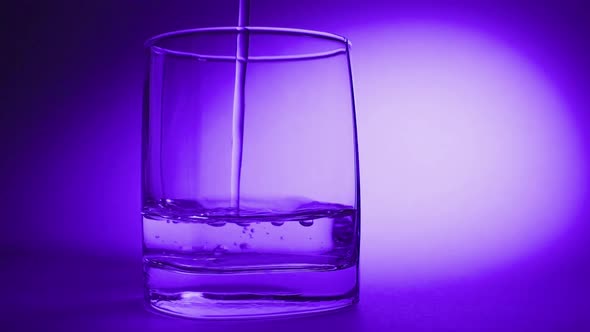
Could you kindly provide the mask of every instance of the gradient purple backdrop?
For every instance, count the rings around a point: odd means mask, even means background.
[[[353,42],[352,58],[358,110],[362,191],[361,304],[355,310],[326,316],[286,321],[216,324],[160,318],[144,312],[141,306],[139,187],[141,92],[145,66],[144,40],[157,33],[191,27],[234,25],[237,1],[184,1],[126,1],[19,3],[3,12],[7,24],[2,79],[2,202],[1,247],[3,251],[3,278],[10,300],[3,301],[1,320],[31,330],[36,323],[57,329],[111,329],[116,325],[149,330],[180,329],[263,331],[274,328],[312,329],[320,325],[361,330],[395,328],[411,331],[433,330],[582,331],[589,328],[590,228],[590,124],[588,87],[590,82],[589,12],[582,1],[286,1],[252,0],[252,25],[281,26],[322,30],[348,36]]]

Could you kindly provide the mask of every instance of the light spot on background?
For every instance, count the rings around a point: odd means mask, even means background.
[[[441,278],[451,275],[476,273],[481,270],[506,264],[533,253],[552,241],[565,229],[583,194],[583,160],[576,130],[569,118],[566,104],[543,71],[513,49],[483,34],[441,24],[409,23],[374,27],[355,32],[361,43],[353,45],[353,52],[360,131],[361,173],[363,212],[363,260],[372,264],[379,264],[382,274],[402,278],[426,277]]]

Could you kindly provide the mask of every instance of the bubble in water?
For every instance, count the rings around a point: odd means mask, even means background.
[[[285,223],[281,221],[274,221],[270,223],[274,226],[281,226]]]
[[[251,234],[252,233],[256,232],[255,231],[254,228],[250,229]]]
[[[309,227],[313,225],[314,221],[312,220],[302,220],[298,222],[301,223],[299,224],[305,227]]]
[[[241,243],[239,246],[241,250],[245,250],[250,249],[250,245],[247,243]]]
[[[283,240],[284,238],[284,236],[280,236],[280,240]]]
[[[216,256],[218,256],[222,255],[228,251],[228,248],[226,246],[222,245],[217,245],[213,250],[213,254]]]
[[[175,224],[181,223],[179,222],[181,221],[174,219],[176,220],[172,220],[172,223]]]
[[[250,225],[250,223],[248,222],[236,222],[237,225],[244,227],[249,227]]]
[[[161,237],[159,235],[155,235],[155,238],[158,239]]]
[[[208,223],[210,226],[217,227],[221,227],[225,225],[227,223],[224,221],[213,221]]]

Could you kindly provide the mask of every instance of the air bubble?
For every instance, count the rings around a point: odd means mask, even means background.
[[[224,221],[215,221],[208,223],[210,226],[217,227],[221,227],[225,225],[227,223]]]
[[[213,249],[213,253],[215,256],[219,256],[222,255],[228,251],[228,248],[223,245],[218,245]]]
[[[313,225],[314,221],[312,220],[302,220],[298,222],[301,223],[299,224],[305,227],[309,227]]]
[[[270,223],[274,226],[281,226],[285,223],[281,221],[274,221]]]
[[[241,243],[239,246],[241,250],[245,250],[250,249],[250,245],[247,243]]]

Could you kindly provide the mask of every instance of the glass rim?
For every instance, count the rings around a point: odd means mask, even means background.
[[[196,28],[172,31],[156,35],[148,39],[144,44],[145,48],[153,51],[158,54],[167,55],[166,54],[184,57],[194,58],[198,60],[227,61],[236,61],[236,55],[212,55],[174,50],[169,48],[158,46],[157,43],[171,38],[203,34],[248,31],[274,34],[316,38],[341,43],[343,48],[334,48],[328,51],[282,55],[256,56],[249,56],[247,60],[250,62],[269,61],[291,61],[317,59],[325,58],[347,53],[351,44],[349,39],[341,35],[325,32],[313,30],[294,28],[270,27],[246,26],[248,27],[225,26],[223,27],[212,27]]]

